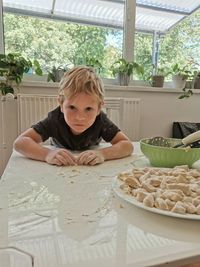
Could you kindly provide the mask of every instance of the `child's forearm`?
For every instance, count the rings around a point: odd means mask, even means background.
[[[19,137],[18,137],[14,143],[14,149],[22,154],[27,157],[33,159],[43,161],[45,161],[45,159],[50,149],[47,148],[42,146],[41,144],[37,143],[32,139],[29,137],[21,136]]]
[[[126,157],[132,154],[134,148],[131,142],[127,140],[123,140],[109,147],[103,148],[99,150],[102,154],[104,158],[104,160],[118,159],[121,158]]]

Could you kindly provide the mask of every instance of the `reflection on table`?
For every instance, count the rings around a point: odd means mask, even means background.
[[[130,170],[135,166],[142,167],[149,164],[142,154],[138,154],[138,144],[136,144],[136,154],[124,159],[105,162],[100,165],[91,167],[85,166],[61,167],[53,166],[25,158],[14,151],[1,180],[0,189],[0,247],[12,246],[33,255],[35,267],[111,267],[149,266],[164,265],[178,266],[200,259],[200,226],[199,221],[180,219],[152,213],[134,206],[121,199],[114,194],[112,188],[113,180],[119,172]]]

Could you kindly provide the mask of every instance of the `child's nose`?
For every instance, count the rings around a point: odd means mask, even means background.
[[[85,118],[85,114],[82,112],[77,112],[76,117],[78,120],[84,120]]]

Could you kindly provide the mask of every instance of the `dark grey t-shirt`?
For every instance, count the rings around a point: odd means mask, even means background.
[[[71,131],[67,123],[65,122],[63,114],[60,109],[60,107],[58,107],[52,111],[48,113],[48,117],[41,121],[31,126],[37,133],[41,135],[43,141],[46,141],[50,136],[52,139],[52,143],[57,146],[72,150],[83,150],[87,149],[92,146],[98,145],[102,138],[107,142],[110,142],[114,137],[120,130],[113,122],[108,119],[105,113],[101,111],[101,113],[97,116],[95,121],[92,126],[79,135],[74,135]]]

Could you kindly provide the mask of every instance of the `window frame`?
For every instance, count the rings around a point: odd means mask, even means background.
[[[3,18],[3,0],[0,0],[0,53],[4,54],[5,52],[4,37],[4,33]]]

